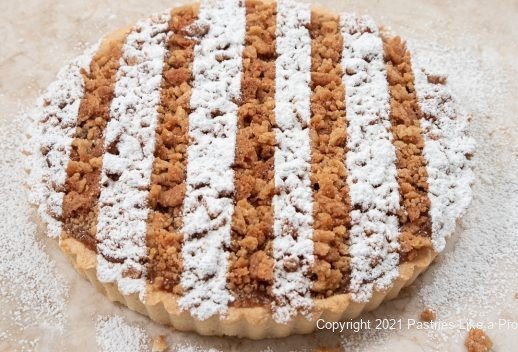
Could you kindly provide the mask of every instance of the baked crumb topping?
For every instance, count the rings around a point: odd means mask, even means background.
[[[246,306],[270,303],[274,261],[272,255],[273,219],[272,198],[275,190],[273,165],[274,161],[275,136],[273,130],[274,120],[275,66],[276,52],[275,54],[276,7],[275,3],[268,4],[257,1],[246,1],[246,23],[245,45],[243,53],[242,101],[238,114],[238,130],[236,143],[234,212],[232,220],[232,238],[228,284],[237,298],[233,306]]]
[[[398,180],[400,191],[400,198],[401,206],[398,213],[400,228],[400,260],[405,261],[414,259],[421,248],[431,248],[431,220],[429,215],[430,201],[428,197],[428,191],[426,161],[423,155],[424,142],[420,124],[421,114],[417,101],[409,52],[400,37],[389,37],[383,34],[383,39],[387,76],[389,85],[391,110],[390,117],[392,127],[393,143],[396,149]]]
[[[182,207],[186,189],[185,178],[187,160],[189,103],[191,94],[193,48],[196,41],[188,36],[187,29],[196,20],[196,9],[190,6],[173,10],[169,26],[173,33],[170,37],[167,46],[168,56],[164,64],[160,103],[158,107],[159,119],[156,132],[155,158],[152,171],[149,198],[150,211],[148,221],[148,230],[146,238],[148,250],[148,279],[157,289],[180,294],[181,290],[179,283],[182,270],[181,248],[183,237],[181,232],[182,222]]]
[[[312,289],[313,295],[320,298],[330,296],[337,292],[345,292],[349,281],[350,267],[348,240],[350,202],[346,180],[347,174],[344,161],[346,152],[345,89],[342,79],[341,53],[343,46],[343,39],[340,33],[338,16],[334,16],[313,12],[309,29],[312,40],[312,86],[311,109],[312,169],[311,182],[314,200],[313,209],[314,217],[313,232],[315,263],[313,267],[314,282]]]
[[[100,193],[100,178],[104,148],[104,130],[110,118],[110,106],[114,94],[115,78],[118,68],[126,33],[121,33],[116,37],[103,43],[90,63],[90,73],[83,72],[85,85],[85,93],[80,105],[78,116],[77,126],[71,148],[67,171],[66,190],[63,202],[63,236],[76,238],[85,244],[90,249],[96,252],[96,228],[98,217],[98,201]]]

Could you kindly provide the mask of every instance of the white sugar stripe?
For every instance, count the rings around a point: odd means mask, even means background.
[[[99,43],[89,49],[58,73],[57,80],[50,85],[43,96],[39,98],[36,109],[35,124],[31,132],[35,149],[32,153],[31,161],[35,164],[30,166],[31,178],[31,202],[37,205],[40,217],[47,223],[48,236],[57,237],[61,234],[61,223],[59,219],[62,214],[62,206],[65,188],[66,170],[70,155],[71,144],[76,130],[76,125],[81,99],[84,94],[84,83],[81,71],[89,72],[89,67],[91,60],[99,45]]]
[[[391,125],[389,117],[390,101],[385,67],[383,47],[377,26],[371,18],[346,14],[341,17],[341,30],[344,40],[344,46],[342,62],[344,69],[344,83],[346,87],[346,117],[348,121],[347,133],[348,137],[347,146],[346,165],[349,175],[347,180],[352,205],[350,239],[351,272],[350,289],[356,301],[367,301],[371,296],[374,288],[385,289],[398,276],[399,248],[398,240],[399,230],[396,214],[400,202],[397,178],[395,149],[392,143]]]
[[[128,36],[124,45],[119,67],[116,77],[115,94],[110,109],[111,119],[107,125],[105,135],[103,165],[101,176],[101,192],[99,202],[99,214],[97,226],[98,253],[97,260],[98,279],[103,282],[117,282],[120,291],[124,294],[138,293],[142,299],[145,293],[145,269],[143,262],[147,252],[145,239],[148,210],[147,202],[151,171],[155,146],[155,128],[157,120],[156,106],[159,102],[162,71],[168,27],[169,15],[162,14],[137,23]]]
[[[273,253],[275,261],[273,293],[277,299],[274,308],[274,320],[284,323],[297,313],[309,314],[313,303],[310,295],[311,281],[308,275],[313,264],[312,217],[313,208],[312,189],[310,184],[311,162],[311,152],[309,128],[310,116],[311,40],[307,26],[310,22],[310,5],[283,0],[278,2],[277,7],[276,48],[277,52],[276,69],[275,117],[277,126],[275,130],[277,143],[274,160],[275,176],[275,184],[278,194],[273,197],[274,225]]]
[[[412,49],[412,66],[419,105],[423,114],[421,124],[425,143],[423,153],[426,158],[429,190],[428,195],[431,202],[430,213],[432,221],[432,242],[436,251],[443,251],[446,238],[454,232],[456,224],[456,219],[460,217],[468,206],[472,198],[471,185],[475,178],[466,155],[474,153],[474,140],[466,135],[468,120],[465,114],[458,111],[447,86],[443,84],[436,84],[430,83],[416,51]]]
[[[205,29],[206,33],[194,49],[193,73],[194,79],[190,104],[192,112],[189,116],[189,130],[190,144],[187,151],[188,160],[186,181],[187,188],[183,206],[183,228],[184,240],[182,249],[183,271],[180,281],[185,293],[179,301],[180,307],[200,319],[204,320],[216,314],[224,314],[233,298],[227,286],[228,256],[227,249],[231,241],[231,220],[233,212],[234,175],[233,166],[235,155],[238,107],[236,103],[240,96],[242,69],[242,53],[244,45],[245,27],[245,10],[243,2],[238,0],[217,0],[215,1],[202,1],[198,20],[193,26]]]

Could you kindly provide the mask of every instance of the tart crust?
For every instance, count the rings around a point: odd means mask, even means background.
[[[194,317],[187,311],[182,311],[177,302],[180,296],[173,293],[162,291],[155,288],[151,284],[146,284],[146,297],[143,303],[136,294],[124,295],[118,288],[117,283],[101,283],[97,277],[97,254],[82,242],[70,236],[60,237],[59,244],[61,249],[79,273],[112,301],[120,303],[135,311],[147,316],[159,323],[171,326],[179,331],[193,331],[202,335],[233,336],[252,339],[256,339],[285,337],[294,334],[307,334],[315,331],[317,320],[336,321],[354,319],[362,313],[376,309],[382,302],[396,298],[402,288],[410,285],[432,262],[438,253],[432,248],[428,246],[416,249],[416,256],[399,264],[399,276],[388,289],[382,291],[375,289],[368,302],[354,302],[351,294],[339,294],[326,298],[313,298],[314,306],[310,320],[301,315],[296,316],[286,324],[281,324],[274,321],[272,312],[269,306],[244,307],[229,307],[226,316],[222,317],[215,316],[203,321]],[[107,36],[100,51],[113,41],[119,40],[129,29],[124,28]],[[311,7],[317,14],[331,14],[328,10],[318,7]],[[197,8],[198,4],[186,6]],[[272,0],[262,0],[267,4]]]
[[[177,303],[179,296],[166,292],[154,290],[152,286],[148,284],[145,302],[140,301],[138,294],[125,295],[120,292],[116,284],[110,283],[102,283],[98,280],[96,270],[97,262],[96,253],[74,238],[60,239],[59,246],[79,273],[89,281],[112,301],[119,302],[159,323],[171,326],[180,331],[194,331],[202,335],[221,335],[234,336],[252,339],[259,339],[277,337],[283,337],[293,334],[305,334],[310,333],[316,329],[316,322],[320,319],[327,321],[336,321],[354,319],[363,312],[374,310],[384,301],[396,298],[402,288],[410,285],[431,263],[437,254],[432,248],[421,249],[413,260],[401,263],[399,267],[399,275],[388,290],[382,291],[374,290],[372,297],[368,302],[353,302],[351,294],[341,294],[321,299],[314,299],[314,307],[311,321],[299,315],[294,318],[287,324],[280,324],[274,321],[269,307],[257,307],[243,308],[229,307],[227,315],[221,318],[214,316],[206,320],[201,321],[190,315],[188,311],[181,311]]]

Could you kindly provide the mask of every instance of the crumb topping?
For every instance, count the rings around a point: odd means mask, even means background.
[[[60,236],[62,229],[63,201],[65,189],[66,173],[66,168],[69,158],[72,141],[75,133],[80,101],[84,93],[84,86],[83,75],[89,72],[91,60],[98,48],[96,44],[68,65],[59,71],[56,81],[50,84],[43,96],[38,99],[36,108],[35,125],[31,133],[34,140],[34,147],[37,149],[33,151],[34,166],[31,170],[30,183],[31,188],[30,201],[38,207],[38,212],[41,218],[47,225],[47,232],[50,237],[56,237]]]
[[[113,39],[104,41],[90,63],[90,71],[84,74],[85,92],[80,104],[75,134],[71,145],[70,158],[67,168],[67,179],[65,185],[65,194],[63,202],[63,237],[72,237],[81,241],[91,250],[96,251],[96,230],[98,211],[97,203],[100,193],[99,183],[104,149],[104,130],[110,118],[109,109],[114,94],[115,78],[118,68],[126,33],[122,33]]]
[[[180,277],[183,268],[181,254],[183,236],[181,229],[183,224],[182,217],[182,208],[186,187],[185,181],[187,160],[188,132],[188,115],[191,111],[189,103],[191,95],[193,50],[195,41],[187,32],[188,27],[195,21],[197,15],[195,9],[189,6],[173,10],[169,26],[172,33],[168,41],[167,49],[168,55],[164,63],[160,103],[157,109],[159,116],[156,133],[156,142],[149,198],[149,213],[147,234],[146,238],[148,250],[147,275],[148,280],[156,289],[181,294]]]
[[[311,185],[313,190],[314,235],[313,235],[315,262],[313,269],[314,280],[312,288],[313,295],[319,298],[331,296],[337,291],[342,292],[346,291],[349,280],[350,268],[348,241],[348,230],[350,226],[350,202],[346,180],[347,174],[345,164],[346,142],[347,136],[345,116],[345,89],[342,79],[343,72],[341,64],[343,41],[340,31],[338,16],[334,16],[312,12],[311,24],[309,28],[312,40],[312,75],[311,119],[312,163]]]
[[[260,304],[268,305],[271,300],[271,287],[273,280],[273,260],[272,256],[273,218],[272,199],[274,192],[274,159],[275,137],[273,129],[275,122],[274,110],[275,102],[275,32],[276,4],[257,1],[246,1],[246,26],[245,45],[243,53],[242,103],[238,112],[238,128],[236,146],[234,212],[232,220],[232,238],[228,284],[236,298],[234,306],[252,306]]]
[[[423,155],[424,142],[420,123],[421,113],[418,106],[409,52],[406,48],[405,43],[398,37],[390,37],[383,35],[385,59],[390,95],[390,118],[392,126],[393,143],[395,147],[397,160],[396,161],[400,194],[400,208],[398,214],[400,229],[400,261],[413,260],[421,248],[431,248],[431,221],[429,215],[430,201],[428,197],[428,189],[426,165],[426,161]]]

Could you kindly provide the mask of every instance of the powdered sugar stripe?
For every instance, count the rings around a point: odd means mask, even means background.
[[[275,115],[277,127],[275,129],[277,143],[274,160],[276,194],[273,199],[274,215],[274,229],[273,252],[275,261],[273,293],[277,299],[274,305],[274,320],[285,323],[298,313],[308,314],[313,303],[310,295],[311,281],[308,274],[313,263],[313,243],[312,239],[313,209],[312,189],[310,184],[311,160],[309,125],[310,120],[311,40],[307,26],[310,22],[310,5],[283,0],[278,2],[277,9],[276,49],[278,56],[276,63]]]
[[[471,185],[474,181],[474,176],[467,156],[474,152],[474,140],[466,135],[468,119],[464,112],[459,112],[448,88],[440,79],[436,84],[433,79],[429,79],[429,75],[419,61],[419,55],[414,55],[416,51],[412,50],[412,66],[415,78],[415,85],[419,105],[423,114],[421,122],[425,144],[423,152],[427,162],[427,168],[429,189],[428,195],[431,202],[430,211],[432,222],[432,242],[436,251],[442,251],[445,246],[446,238],[454,232],[457,219],[462,216],[472,199]]]
[[[352,207],[350,238],[351,272],[350,289],[356,301],[368,301],[374,288],[382,289],[387,288],[398,275],[399,249],[398,238],[399,233],[397,213],[400,199],[397,178],[395,149],[392,143],[391,126],[389,117],[390,101],[385,66],[383,59],[383,47],[377,26],[371,18],[346,14],[341,17],[341,29],[344,40],[342,60],[345,73],[343,77],[346,88],[346,117],[348,121],[347,133],[349,137],[347,144],[346,164],[348,171],[348,182]]]
[[[99,44],[93,46],[67,66],[60,70],[57,76],[57,80],[50,84],[43,96],[39,98],[33,115],[34,125],[30,133],[34,143],[31,160],[34,165],[29,165],[31,175],[29,184],[31,188],[30,201],[37,206],[40,217],[47,225],[48,236],[59,237],[62,225],[60,219],[62,212],[62,206],[65,188],[66,169],[70,153],[71,145],[75,131],[80,103],[84,93],[84,83],[81,71],[89,72],[91,60],[99,45]]]
[[[216,314],[224,314],[233,298],[227,286],[228,256],[227,248],[231,240],[231,222],[233,211],[234,176],[233,167],[235,155],[238,107],[236,101],[240,98],[242,69],[242,55],[245,33],[245,10],[243,2],[239,0],[202,1],[198,20],[193,26],[193,32],[205,33],[194,50],[193,73],[194,78],[190,104],[192,112],[189,116],[189,129],[190,143],[187,153],[188,157],[186,182],[187,188],[183,206],[183,228],[184,240],[182,250],[182,257],[184,268],[181,278],[184,294],[179,301],[180,307],[200,319],[206,319]]]
[[[115,87],[115,94],[110,109],[111,119],[107,125],[105,132],[103,166],[101,174],[101,192],[99,200],[99,214],[97,226],[98,253],[97,260],[98,279],[103,282],[117,282],[120,291],[124,294],[139,293],[142,300],[145,293],[145,268],[143,264],[147,249],[145,239],[148,210],[147,203],[155,142],[155,130],[157,118],[156,107],[159,101],[163,62],[168,29],[169,15],[161,14],[144,21],[138,22],[128,36],[124,45]]]

